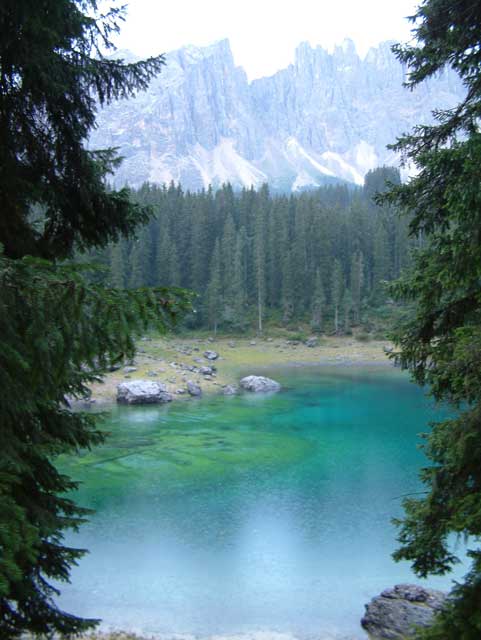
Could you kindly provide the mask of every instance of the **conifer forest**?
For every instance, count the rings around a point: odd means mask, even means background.
[[[370,312],[389,302],[385,283],[397,278],[409,262],[414,240],[408,238],[408,218],[393,206],[376,204],[374,196],[385,189],[388,183],[399,184],[399,172],[391,168],[380,168],[370,172],[363,187],[332,185],[297,195],[271,194],[267,185],[235,192],[229,184],[215,191],[211,189],[196,193],[184,192],[181,185],[159,186],[147,184],[132,193],[135,203],[151,207],[152,217],[133,240],[124,240],[88,257],[104,265],[103,277],[113,286],[130,288],[163,285],[188,289],[196,292],[195,311],[185,321],[187,327],[237,332],[250,329],[262,333],[264,320],[271,318],[285,327],[300,322],[308,323],[314,332],[349,333],[353,326],[370,325]]]

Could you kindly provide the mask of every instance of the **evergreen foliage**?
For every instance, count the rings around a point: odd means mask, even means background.
[[[250,326],[260,333],[265,318],[278,317],[286,326],[295,321],[305,321],[318,331],[342,333],[348,327],[361,325],[362,312],[386,304],[388,297],[383,282],[398,276],[408,265],[411,240],[407,237],[407,220],[399,216],[396,208],[390,205],[378,206],[371,199],[376,190],[384,190],[386,181],[399,184],[399,172],[385,166],[368,173],[365,188],[331,186],[296,196],[271,196],[266,186],[257,191],[247,188],[235,194],[229,184],[214,192],[184,193],[178,184],[161,187],[147,184],[132,194],[137,204],[151,204],[154,215],[138,240],[122,243],[123,266],[120,279],[118,273],[118,264],[111,261],[110,282],[124,281],[132,286],[163,283],[193,289],[199,296],[197,312],[189,321],[192,327],[238,331]],[[90,259],[108,264],[105,252],[95,252]],[[350,292],[343,307],[344,291]],[[140,261],[142,265],[142,277],[138,278]],[[346,318],[346,303],[351,307]]]
[[[452,533],[462,537],[471,549],[472,566],[463,583],[456,585],[447,608],[423,637],[432,640],[478,640],[481,636],[481,550],[478,545],[481,534],[481,322],[481,134],[479,130],[481,111],[481,1],[452,2],[445,0],[425,0],[413,18],[418,46],[397,46],[395,50],[400,60],[409,66],[408,86],[414,87],[449,64],[459,73],[466,87],[466,98],[452,109],[437,112],[434,125],[416,127],[412,133],[398,140],[395,148],[403,153],[405,160],[416,163],[418,174],[406,184],[396,186],[380,200],[409,210],[413,215],[410,227],[412,238],[422,238],[412,270],[391,288],[396,297],[415,302],[415,315],[394,335],[401,351],[396,355],[418,383],[428,386],[436,399],[450,402],[455,410],[451,419],[435,424],[426,439],[425,451],[431,464],[421,472],[427,493],[422,499],[406,499],[404,519],[400,522],[400,547],[394,557],[410,561],[419,576],[447,573],[457,560],[452,545]]]
[[[68,496],[76,482],[58,472],[54,464],[57,454],[95,445],[103,439],[91,416],[69,410],[69,398],[87,398],[89,384],[114,363],[134,354],[133,334],[153,324],[163,330],[189,305],[189,299],[182,290],[117,289],[98,283],[105,278],[97,274],[86,276],[89,266],[64,263],[77,251],[107,246],[149,219],[149,208],[131,202],[128,190],[114,191],[106,189],[105,177],[118,161],[113,150],[90,152],[84,142],[95,121],[95,105],[131,95],[146,86],[163,64],[162,56],[131,65],[103,57],[101,49],[109,46],[109,37],[117,30],[122,10],[113,8],[101,17],[95,0],[26,0],[3,0],[0,7],[0,384],[2,399],[0,410],[0,637],[7,639],[29,632],[36,634],[75,634],[94,626],[95,620],[84,620],[59,610],[54,600],[57,592],[50,581],[68,581],[70,569],[85,551],[64,546],[64,531],[78,528],[87,514]],[[101,262],[109,266],[112,283],[118,286],[127,283],[122,268],[125,244],[112,246]],[[142,282],[145,275],[141,254],[136,263],[135,281]]]

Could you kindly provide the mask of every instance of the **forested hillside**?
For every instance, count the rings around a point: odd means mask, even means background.
[[[294,322],[308,322],[316,332],[349,332],[352,326],[364,325],[368,328],[372,310],[387,303],[384,281],[396,278],[409,261],[410,243],[407,238],[407,218],[399,216],[395,208],[375,205],[372,195],[383,189],[386,181],[399,182],[397,169],[381,168],[368,173],[364,187],[328,186],[296,196],[271,196],[267,186],[235,193],[229,184],[216,191],[184,192],[180,186],[161,187],[147,184],[133,193],[133,198],[143,205],[152,205],[154,216],[133,241],[123,240],[95,258],[108,265],[108,277],[112,285],[123,287],[170,285],[191,289],[199,295],[195,314],[186,321],[190,327],[239,331],[254,327],[260,332],[266,319],[273,319],[287,326]]]

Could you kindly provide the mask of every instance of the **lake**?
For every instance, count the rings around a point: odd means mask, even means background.
[[[74,613],[103,618],[105,628],[121,628],[146,633],[212,635],[274,630],[304,638],[366,638],[359,624],[366,603],[383,589],[399,582],[417,581],[406,563],[394,563],[390,557],[397,544],[391,518],[400,515],[402,497],[421,491],[417,473],[423,462],[418,436],[441,413],[405,375],[390,367],[292,367],[266,372],[284,385],[281,393],[265,396],[212,397],[160,407],[114,407],[102,424],[111,434],[107,444],[74,460],[62,461],[62,467],[83,483],[76,499],[97,512],[78,534],[68,535],[68,543],[91,550],[72,574],[72,585],[62,586],[61,606]],[[438,588],[449,588],[452,577],[430,579],[426,584]]]

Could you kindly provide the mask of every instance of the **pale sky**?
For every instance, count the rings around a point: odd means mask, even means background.
[[[224,38],[229,38],[236,65],[244,67],[250,79],[269,75],[293,62],[295,46],[304,41],[330,49],[347,37],[353,39],[360,54],[364,55],[369,48],[385,40],[405,41],[411,39],[410,28],[406,16],[413,14],[419,2],[410,0],[169,0],[163,2],[156,0],[126,0],[128,7],[127,19],[116,42],[119,48],[126,48],[142,56],[168,52],[189,44],[203,46]]]

